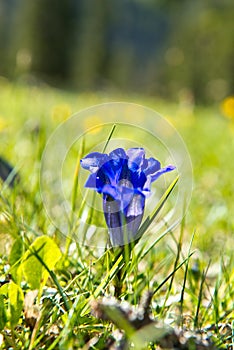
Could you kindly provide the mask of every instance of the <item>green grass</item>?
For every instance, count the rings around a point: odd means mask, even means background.
[[[234,124],[222,117],[218,106],[189,108],[181,104],[171,104],[163,100],[138,96],[115,96],[105,93],[71,93],[53,90],[48,87],[28,87],[13,85],[1,80],[0,117],[1,155],[11,163],[20,174],[20,180],[12,189],[1,182],[0,189],[0,334],[0,349],[103,349],[117,337],[117,328],[121,327],[136,349],[144,348],[157,349],[155,344],[169,325],[174,329],[188,329],[194,335],[197,330],[208,335],[219,348],[232,349],[234,309],[234,259],[233,255],[234,205],[233,197],[234,189],[233,175],[234,171]],[[102,250],[84,246],[70,239],[65,239],[49,220],[44,209],[40,193],[39,177],[41,156],[49,136],[66,115],[96,104],[111,101],[122,101],[133,102],[150,107],[167,117],[183,137],[192,159],[194,175],[194,190],[189,210],[181,226],[164,232],[153,232],[153,240],[147,246],[147,239],[143,239],[129,252]],[[151,317],[159,323],[157,327],[160,332],[134,324],[121,308],[125,300],[133,307],[140,308],[142,297],[149,291],[153,294],[149,305]],[[110,306],[98,298],[115,296],[121,303]],[[73,182],[77,161],[77,152],[71,155],[71,179]],[[80,154],[86,154],[91,146],[87,142],[79,148]],[[79,185],[74,182],[72,204],[75,208],[75,194]],[[103,219],[92,213],[89,218],[94,223]],[[78,200],[78,209],[82,205]],[[188,349],[195,349],[194,344]]]

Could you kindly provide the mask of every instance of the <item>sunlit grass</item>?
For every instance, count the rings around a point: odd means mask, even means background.
[[[198,329],[208,334],[221,348],[231,344],[233,335],[234,281],[233,235],[234,223],[233,181],[234,165],[233,159],[234,149],[233,127],[230,121],[225,119],[220,113],[219,106],[189,109],[157,99],[134,96],[113,96],[102,93],[71,93],[53,90],[48,87],[23,87],[1,82],[0,118],[1,156],[15,166],[15,170],[20,174],[20,180],[12,189],[1,182],[0,193],[0,284],[0,328],[3,338],[0,337],[0,348],[27,349],[59,349],[102,349],[107,341],[114,338],[117,323],[109,317],[104,321],[90,313],[92,300],[105,296],[109,297],[115,294],[116,284],[121,283],[121,290],[118,297],[121,301],[126,301],[133,306],[138,307],[141,299],[146,291],[153,293],[150,309],[153,318],[173,327],[186,327],[192,331]],[[192,159],[194,174],[194,191],[190,207],[182,226],[172,231],[166,229],[161,237],[155,232],[155,240],[151,245],[137,244],[131,253],[131,259],[125,264],[123,256],[109,249],[101,253],[95,248],[83,246],[71,240],[66,241],[46,216],[40,194],[39,179],[40,162],[42,153],[50,134],[63,119],[84,108],[99,103],[118,100],[133,102],[148,106],[167,116],[184,138]],[[32,291],[35,286],[30,285],[30,278],[23,275],[20,266],[30,253],[38,257],[38,269],[42,266],[47,272],[48,279],[40,295],[31,306],[27,305],[31,317],[20,308],[15,285],[20,287],[24,296]],[[42,256],[43,246],[32,245],[41,234],[50,237],[63,253],[55,268],[47,266],[47,258]],[[123,327],[128,338],[135,342],[137,338],[138,331],[132,329],[132,323],[127,319]],[[72,202],[75,208],[75,193],[78,185],[74,182]],[[121,268],[124,276],[121,281],[116,281]],[[11,312],[15,306],[19,308],[19,314]],[[147,341],[154,341],[149,330]],[[111,315],[119,316],[115,308]],[[74,158],[74,169],[79,160]],[[79,158],[85,150],[81,149]]]

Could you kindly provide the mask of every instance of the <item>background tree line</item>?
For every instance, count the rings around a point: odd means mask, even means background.
[[[43,81],[56,86],[83,90],[110,89],[129,91],[177,98],[183,94],[200,103],[218,101],[228,94],[233,93],[234,83],[234,36],[234,2],[230,0],[170,0],[99,0],[0,0],[0,74],[10,79],[20,79],[27,82],[38,82]]]

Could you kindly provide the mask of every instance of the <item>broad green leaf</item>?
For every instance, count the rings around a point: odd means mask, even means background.
[[[3,294],[0,294],[0,331],[3,330],[5,325],[7,321],[6,308],[5,310],[4,299],[5,298]]]
[[[15,240],[10,252],[9,261],[10,265],[14,265],[17,261],[18,262],[22,255],[23,251],[23,242],[21,238],[19,238]]]
[[[0,288],[0,295],[2,295],[6,298],[8,298],[8,289],[9,283],[7,283],[3,284]]]
[[[8,283],[3,285],[0,289],[0,312],[1,316],[0,327],[7,321],[7,313],[8,315],[8,320],[10,323],[12,327],[16,326],[18,322],[22,312],[23,308],[24,297],[22,289],[16,284],[12,281]],[[7,298],[8,302],[8,305],[7,312],[6,314],[6,309],[4,305],[4,298]]]
[[[10,323],[12,327],[16,326],[21,315],[21,314],[23,307],[24,297],[23,293],[21,289],[18,285],[11,281],[9,284],[8,289],[8,295],[10,307]]]
[[[42,289],[46,283],[49,276],[49,272],[54,269],[55,265],[61,257],[61,252],[55,242],[50,238],[46,236],[42,236],[37,238],[29,248],[24,255],[23,260],[22,267],[23,273],[27,281],[32,289]]]
[[[11,249],[10,255],[9,257],[9,261],[11,268],[10,272],[12,277],[15,282],[19,284],[21,281],[21,269],[18,269],[21,257],[22,257],[23,253],[23,242],[20,236],[18,239],[16,239]]]

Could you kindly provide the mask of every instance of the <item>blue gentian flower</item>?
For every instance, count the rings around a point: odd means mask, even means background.
[[[145,159],[145,150],[142,148],[131,148],[126,151],[122,148],[117,148],[108,154],[95,152],[89,154],[81,160],[81,165],[84,169],[89,170],[91,174],[86,182],[85,186],[94,190],[103,195],[103,207],[105,219],[108,227],[112,246],[122,246],[133,240],[136,235],[144,214],[145,202],[146,197],[150,195],[151,183],[158,179],[163,174],[171,171],[176,168],[171,165],[161,168],[160,162],[153,158]]]

